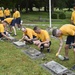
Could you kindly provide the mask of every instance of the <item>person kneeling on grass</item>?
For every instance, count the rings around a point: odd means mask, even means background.
[[[39,27],[35,26],[33,30],[37,33],[37,38],[41,40],[38,40],[34,41],[34,44],[38,46],[39,47],[41,52],[45,49],[43,48],[47,48],[47,52],[50,52],[50,46],[51,44],[50,37],[47,31],[45,30],[40,29]]]
[[[10,25],[10,31],[11,33],[13,28],[14,33],[13,37],[14,36],[18,35],[16,33],[15,23],[15,19],[13,18],[7,18],[3,20],[2,23],[6,25],[8,25],[6,24]]]
[[[67,36],[66,45],[65,45],[65,57],[64,57],[64,60],[69,60],[68,53],[70,51],[68,50],[70,48],[70,46],[73,46],[74,49],[74,56],[75,56],[75,46],[73,44],[75,42],[75,26],[71,25],[71,24],[65,24],[65,25],[63,25],[60,29],[55,29],[52,31],[52,35],[58,38],[59,38],[60,41],[60,45],[57,53],[56,54],[57,57],[59,55],[62,48],[62,45],[63,45],[63,39],[62,36],[64,36],[64,35]],[[75,57],[74,58],[75,58]]]
[[[11,40],[8,36],[8,33],[5,32],[5,25],[4,24],[0,24],[0,39],[4,37]]]
[[[37,35],[32,29],[23,27],[22,29],[23,35],[22,39],[18,40],[20,41],[24,40],[25,41],[28,43],[32,44],[34,40],[35,40]]]

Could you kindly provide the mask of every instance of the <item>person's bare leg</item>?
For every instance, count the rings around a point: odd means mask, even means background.
[[[12,27],[10,25],[10,33],[12,33]]]
[[[69,45],[67,43],[65,46],[65,57],[69,58],[68,57],[69,50],[67,49],[69,49]]]
[[[50,49],[49,42],[48,44],[44,44],[44,47],[47,48],[47,52],[50,53]]]
[[[14,35],[16,35],[16,30],[14,26],[12,28],[14,31]]]

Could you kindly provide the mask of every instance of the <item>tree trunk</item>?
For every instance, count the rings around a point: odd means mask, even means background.
[[[29,7],[30,11],[33,11],[33,8],[32,10],[33,6],[33,0],[29,0]]]
[[[44,10],[46,13],[46,6],[44,6]]]
[[[40,13],[40,9],[39,7],[39,11]]]
[[[69,7],[68,10],[69,11],[71,11]]]
[[[28,13],[28,0],[26,0],[26,13]]]
[[[54,11],[54,0],[51,0],[51,8],[52,12],[51,10],[52,14]]]
[[[33,11],[32,6],[29,8],[30,10],[31,13]]]

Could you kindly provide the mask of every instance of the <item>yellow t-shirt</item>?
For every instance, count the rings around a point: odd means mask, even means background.
[[[37,35],[32,29],[28,28],[26,28],[27,31],[23,33],[26,35],[30,37],[31,40],[33,37],[33,36],[37,36]]]
[[[0,33],[3,32],[4,32],[4,28],[3,24],[0,24]]]
[[[13,13],[13,18],[19,18],[20,16],[20,12],[19,11],[15,11],[17,12]]]
[[[39,39],[43,42],[47,40],[48,38],[50,41],[50,37],[47,31],[45,30],[41,30],[41,33],[37,34],[38,39]]]
[[[6,16],[10,16],[10,10],[6,10],[8,9],[4,10],[5,17]]]
[[[75,25],[75,11],[73,11],[72,14],[71,19]]]
[[[1,9],[0,12],[0,17],[4,17],[3,11]]]
[[[14,18],[7,18],[3,20],[5,21],[9,24],[11,24],[11,23]]]
[[[70,24],[66,24],[62,26],[59,30],[61,30],[62,34],[60,37],[61,39],[63,35],[66,36],[70,35],[73,36],[75,35],[75,26],[74,26]]]

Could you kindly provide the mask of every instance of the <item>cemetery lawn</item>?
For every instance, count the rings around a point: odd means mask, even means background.
[[[14,45],[8,41],[0,41],[0,75],[51,75],[49,72],[41,67],[40,64],[51,61],[52,60],[53,60],[63,65],[69,69],[75,64],[75,59],[74,61],[75,57],[74,59],[73,49],[70,50],[69,55],[69,59],[71,60],[67,61],[62,61],[55,56],[56,53],[58,49],[59,45],[59,40],[52,38],[51,39],[52,43],[51,47],[51,51],[52,52],[48,53],[47,52],[45,49],[43,53],[45,54],[45,59],[39,59],[33,60],[22,52],[22,50],[26,50],[26,48],[18,48]],[[42,13],[35,13],[33,14],[31,13],[23,15],[25,14],[22,15],[22,19],[24,22],[24,26],[25,24],[31,24],[35,23],[33,24],[38,24],[38,26],[44,29],[45,29],[49,26],[49,22],[47,21],[45,21],[46,20],[48,20],[48,13],[40,12]],[[58,28],[64,24],[69,23],[69,19],[62,20],[61,22],[60,18],[58,21],[58,19],[56,20],[52,20],[52,24],[53,28],[54,26],[58,27]],[[17,36],[15,36],[15,38],[20,39],[22,36],[22,32],[18,30],[17,31]],[[44,21],[39,21],[38,19],[39,15],[39,14],[43,16],[43,19],[44,17]],[[65,41],[62,49],[62,50],[60,54],[64,56],[64,49]],[[31,46],[39,50],[37,46],[33,45],[28,45]],[[28,26],[26,25],[26,27],[34,28],[32,27],[34,26]],[[41,25],[44,24],[48,24],[44,26]]]

